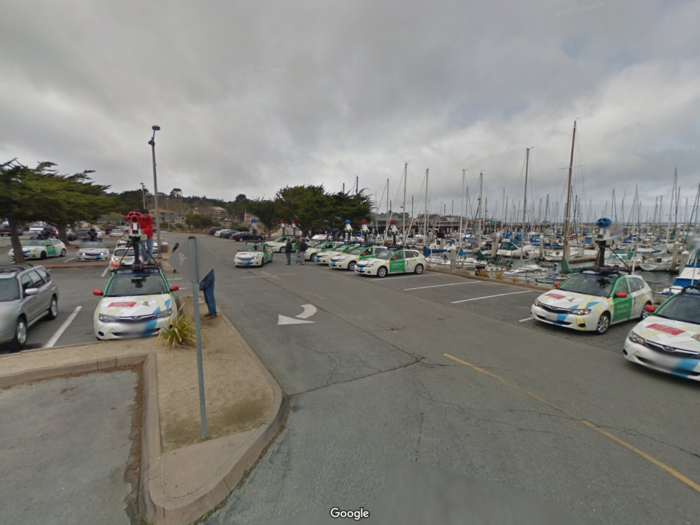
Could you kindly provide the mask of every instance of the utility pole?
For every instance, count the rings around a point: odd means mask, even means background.
[[[154,199],[156,220],[157,236],[156,240],[157,240],[158,256],[159,260],[162,256],[161,251],[161,239],[160,216],[158,201],[157,173],[156,170],[155,143],[155,137],[156,131],[160,130],[160,126],[152,125],[153,135],[149,143],[152,147],[153,175],[154,173]]]

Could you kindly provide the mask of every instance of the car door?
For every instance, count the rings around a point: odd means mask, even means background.
[[[23,309],[27,316],[29,324],[33,323],[39,314],[41,307],[38,295],[31,296],[27,296],[25,292],[29,289],[34,287],[33,279],[29,272],[20,275],[20,284],[22,291],[22,295]]]
[[[632,299],[627,279],[624,277],[620,277],[617,281],[614,287],[612,296],[613,306],[613,317],[612,322],[614,323],[628,320],[632,314]],[[623,298],[617,297],[617,293],[626,293],[627,297]]]
[[[632,304],[630,318],[636,318],[640,317],[645,304],[644,289],[644,283],[640,278],[634,277],[627,277],[632,299]]]
[[[410,250],[405,250],[405,272],[410,273],[414,272],[417,260],[415,257],[416,253]]]
[[[52,240],[47,240],[45,243],[45,248],[48,257],[55,257],[56,255],[56,249],[54,244]]]
[[[405,254],[403,250],[397,250],[392,256],[389,262],[389,273],[405,273],[406,269],[406,263]]]
[[[48,310],[52,293],[50,282],[50,278],[44,278],[37,268],[29,272],[30,277],[32,281],[32,287],[37,288],[39,292],[36,297],[37,299],[37,307],[38,311],[37,315],[41,315]]]

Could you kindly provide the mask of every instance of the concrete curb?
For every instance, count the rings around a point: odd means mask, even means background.
[[[426,272],[432,272],[461,278],[487,282],[494,284],[504,285],[526,289],[544,292],[548,291],[551,287],[539,286],[522,283],[517,283],[509,282],[504,279],[487,278],[476,276],[466,275],[439,269],[426,269]]]
[[[44,268],[49,269],[75,268],[104,268],[107,261],[102,261],[98,262],[80,262],[58,263],[53,263],[43,264]]]
[[[287,398],[279,385],[229,319],[224,314],[219,315],[258,366],[273,390],[273,401],[265,421],[248,435],[243,444],[230,455],[221,459],[221,465],[204,484],[183,496],[173,497],[165,492],[163,478],[163,462],[160,437],[157,379],[154,355],[149,357],[144,364],[144,383],[141,468],[141,482],[139,494],[139,512],[146,521],[155,525],[185,525],[198,520],[223,501],[236,486],[276,435],[283,424],[287,406]],[[196,454],[195,450],[201,451],[201,445],[214,446],[221,443],[221,449],[225,449],[228,436],[177,449],[179,454]]]
[[[70,363],[51,367],[38,368],[10,374],[0,375],[0,388],[8,388],[20,384],[46,380],[68,375],[86,373],[98,371],[106,371],[112,369],[136,366],[145,362],[149,354],[134,354],[130,355],[110,357],[94,360]]]

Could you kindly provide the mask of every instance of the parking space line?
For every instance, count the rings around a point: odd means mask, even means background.
[[[694,490],[700,493],[700,484],[696,483],[679,472],[661,462],[618,437],[604,430],[593,423],[588,421],[569,412],[563,408],[515,384],[509,382],[499,376],[481,368],[462,360],[448,354],[442,354],[446,357],[462,364],[474,370],[482,373],[518,391],[523,393],[532,398],[539,401],[564,414],[571,419],[579,422],[591,429],[596,431],[644,458],[673,476]]]
[[[74,257],[61,261],[64,263],[66,263],[75,259],[75,257]]]
[[[523,291],[515,292],[493,295],[474,298],[455,301],[452,302],[453,304],[473,301],[492,298],[497,297],[513,295],[517,294],[530,293],[535,292],[532,290],[527,290]]]
[[[521,323],[533,320],[531,317],[526,318],[518,321],[520,322],[518,323]]]
[[[467,281],[463,282],[453,283],[434,285],[428,286],[416,287],[403,290],[408,291],[424,289],[440,287],[471,284],[479,284],[484,283],[481,281]]]
[[[76,308],[53,335],[43,348],[50,348],[54,346],[60,337],[72,322],[82,308],[82,306],[77,306]]]
[[[107,266],[103,272],[101,276],[102,277],[104,277],[109,269],[110,267],[111,266]]]

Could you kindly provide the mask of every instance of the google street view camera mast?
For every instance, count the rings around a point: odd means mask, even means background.
[[[351,222],[348,218],[345,221],[345,232],[344,236],[346,241],[350,241],[352,237],[352,232],[353,230]]]
[[[363,219],[361,221],[361,229],[365,244],[368,244],[369,238],[369,229],[367,225],[367,220]]]
[[[146,240],[146,235],[141,232],[140,221],[142,217],[141,213],[136,211],[132,211],[124,217],[124,219],[127,225],[127,249],[133,246],[134,254],[134,259],[133,268],[137,270],[141,269],[141,265],[140,250],[142,241]]]
[[[595,238],[595,242],[598,248],[595,264],[597,270],[605,267],[605,255],[606,247],[611,246],[613,238],[612,231],[612,221],[608,218],[602,218],[597,221],[597,224],[599,231]]]

